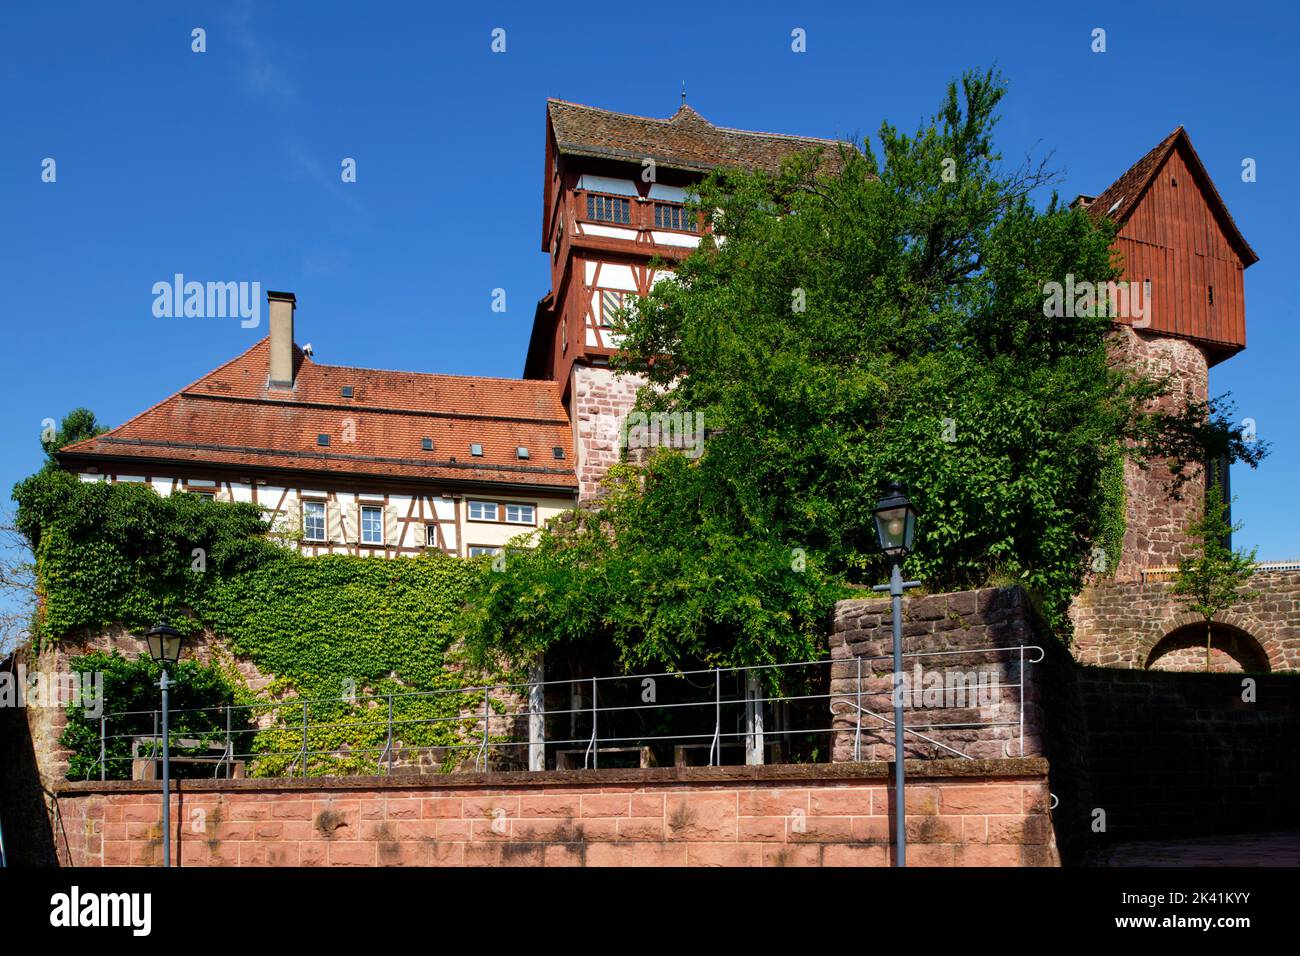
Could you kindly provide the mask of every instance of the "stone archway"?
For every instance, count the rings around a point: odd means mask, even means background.
[[[1269,656],[1261,643],[1242,627],[1227,622],[1213,621],[1210,628],[1210,670],[1219,673],[1266,673],[1271,671]],[[1205,671],[1206,629],[1203,619],[1183,623],[1169,631],[1150,648],[1142,665],[1146,670],[1181,671]]]

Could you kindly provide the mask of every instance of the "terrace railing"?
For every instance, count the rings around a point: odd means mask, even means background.
[[[818,661],[480,685],[431,690],[268,701],[211,708],[172,709],[171,762],[185,772],[216,776],[315,776],[610,767],[629,763],[639,766],[892,759],[892,694],[902,694],[908,757],[1022,756],[1037,751],[1037,722],[1029,668],[1045,657],[1040,646],[1019,645],[906,653],[901,678],[896,682],[889,657],[840,657]],[[160,751],[158,711],[106,712],[100,721],[99,778],[120,777],[147,772]]]

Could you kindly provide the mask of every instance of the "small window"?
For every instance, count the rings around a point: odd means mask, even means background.
[[[427,438],[422,438],[421,443],[422,450],[427,451],[433,451],[433,443],[432,438]]]
[[[361,543],[366,544],[380,545],[384,544],[383,523],[383,508],[379,506],[361,506]]]
[[[565,452],[562,446],[554,446],[552,450],[554,460],[563,460],[565,457]]]
[[[216,500],[214,492],[197,492],[198,497],[202,500],[211,502]]]
[[[523,446],[518,446],[516,450],[518,460],[519,459],[529,459],[529,451],[527,447]]]
[[[468,514],[470,520],[483,521],[498,521],[498,508],[497,504],[493,502],[475,501],[468,501]]]
[[[329,446],[330,442],[330,438],[328,434],[322,433],[318,434],[317,441],[318,446]]]
[[[341,389],[341,396],[345,398],[352,398],[354,393],[353,390],[353,386],[343,386]]]
[[[475,443],[470,445],[470,451],[472,456],[479,457],[483,457],[483,447],[481,444]]]
[[[656,203],[654,210],[654,220],[656,228],[692,232],[696,231],[695,217],[683,206],[678,204]]]
[[[587,215],[589,219],[625,224],[630,224],[630,200],[626,198],[606,195],[588,194],[587,199]]]
[[[1212,306],[1214,303],[1214,286],[1209,284],[1208,289],[1208,304]]]
[[[426,524],[426,547],[435,548],[439,548],[438,537],[438,525],[434,524]]]
[[[502,549],[498,546],[468,545],[468,556],[472,558],[487,555],[496,555],[500,553]]]
[[[305,541],[327,541],[326,530],[326,506],[324,502],[307,500],[302,502],[303,530],[303,536]]]
[[[506,523],[524,524],[531,525],[535,523],[535,507],[531,505],[508,504],[504,506],[505,516]]]

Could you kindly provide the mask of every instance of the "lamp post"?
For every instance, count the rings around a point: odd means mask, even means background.
[[[170,790],[169,767],[169,680],[168,667],[178,663],[185,637],[169,624],[168,618],[163,616],[158,623],[145,634],[151,658],[162,665],[160,685],[162,700],[162,792],[163,796],[162,813],[162,833],[163,867],[171,867],[170,840]]]
[[[904,868],[906,857],[904,777],[904,730],[902,680],[903,676],[902,653],[902,597],[906,589],[919,586],[920,581],[903,581],[900,563],[912,548],[917,512],[907,496],[901,483],[894,481],[887,486],[887,493],[877,504],[873,512],[879,549],[892,561],[890,584],[873,587],[876,592],[887,591],[891,594],[893,634],[893,695],[895,754],[896,866]]]

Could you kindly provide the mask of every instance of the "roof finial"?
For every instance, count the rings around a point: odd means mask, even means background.
[[[686,87],[685,80],[682,81],[681,98],[681,106],[684,107],[686,106]]]

